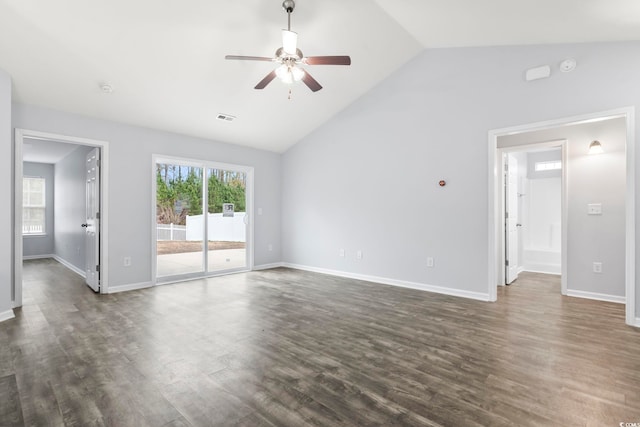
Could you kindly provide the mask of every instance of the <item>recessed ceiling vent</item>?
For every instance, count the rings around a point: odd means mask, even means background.
[[[222,121],[231,122],[237,118],[235,116],[221,113],[220,112],[217,116],[217,119]]]

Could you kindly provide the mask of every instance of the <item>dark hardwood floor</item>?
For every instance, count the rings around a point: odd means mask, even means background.
[[[488,303],[286,269],[279,269],[227,276],[112,295],[97,296],[73,273],[51,259],[25,262],[24,308],[16,310],[16,319],[0,323],[0,426],[8,426],[294,426],[315,425],[500,426],[581,425],[618,426],[621,422],[640,423],[640,331],[624,325],[624,306],[561,296],[558,277],[526,273],[512,286],[499,289],[499,302]]]

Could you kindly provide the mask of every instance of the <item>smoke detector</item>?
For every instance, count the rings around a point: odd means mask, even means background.
[[[569,72],[573,71],[576,67],[577,66],[577,62],[576,60],[572,58],[567,58],[569,59],[566,59],[560,63],[560,71],[565,72]]]

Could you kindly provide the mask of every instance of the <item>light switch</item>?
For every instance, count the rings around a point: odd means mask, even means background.
[[[602,215],[602,204],[600,203],[596,203],[598,204],[588,204],[588,215]]]
[[[263,213],[263,212],[262,208],[258,208],[257,210],[257,214],[260,215],[264,214]]]

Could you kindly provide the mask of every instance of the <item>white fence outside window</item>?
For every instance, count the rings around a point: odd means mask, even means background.
[[[186,241],[186,226],[182,225],[168,224],[157,224],[157,241]]]

